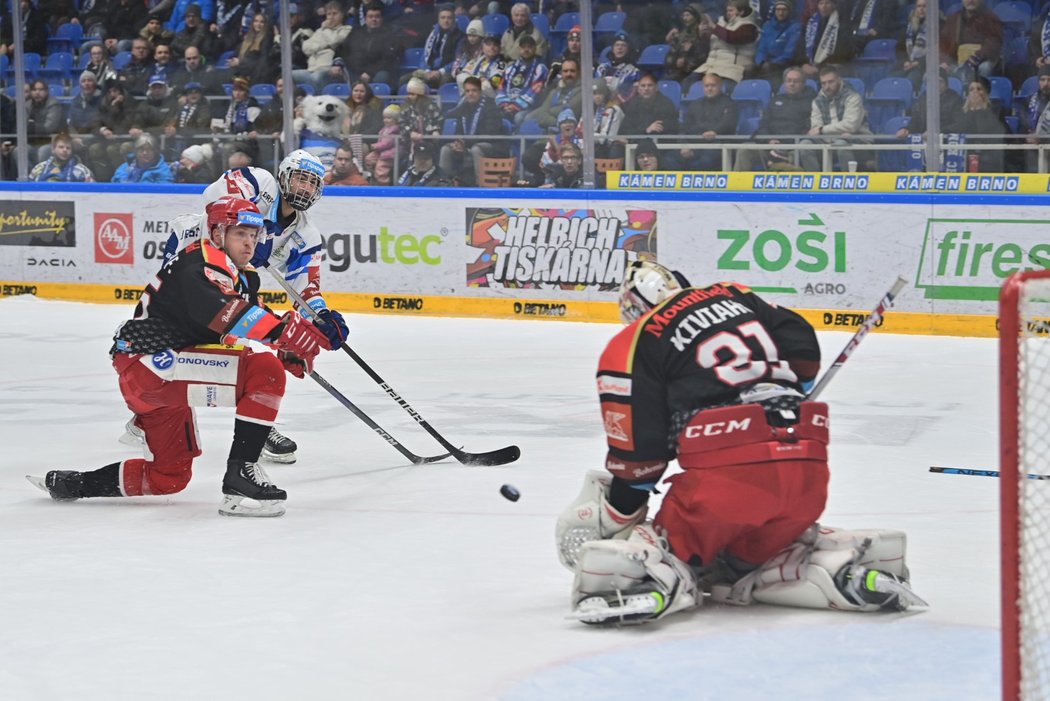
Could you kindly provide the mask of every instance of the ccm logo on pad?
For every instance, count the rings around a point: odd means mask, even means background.
[[[695,438],[705,436],[712,436],[725,434],[740,431],[747,431],[750,427],[751,419],[748,418],[740,421],[733,420],[700,425],[691,425],[686,428],[685,433],[685,438]]]

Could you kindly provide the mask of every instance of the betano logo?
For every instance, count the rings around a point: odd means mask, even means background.
[[[1000,287],[1007,277],[1020,270],[1036,270],[1050,267],[1050,221],[1021,220],[928,219],[915,286],[923,290],[927,299],[990,301],[998,299]]]

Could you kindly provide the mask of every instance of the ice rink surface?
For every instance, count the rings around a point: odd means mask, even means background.
[[[520,444],[522,459],[506,467],[413,466],[312,382],[291,379],[278,426],[300,444],[298,464],[268,468],[273,481],[289,492],[287,516],[277,519],[223,519],[216,512],[232,423],[232,409],[197,412],[204,451],[187,491],[170,497],[52,502],[22,478],[52,469],[93,469],[136,453],[117,442],[127,417],[107,355],[112,332],[132,309],[6,297],[0,303],[0,697],[6,700],[371,699],[476,700],[713,699],[990,701],[999,695],[997,480],[930,473],[931,464],[997,470],[996,344],[991,340],[871,334],[822,397],[832,407],[831,494],[823,523],[843,527],[890,527],[907,531],[914,589],[932,605],[923,613],[871,615],[754,606],[743,609],[713,605],[643,628],[595,629],[565,619],[571,575],[558,564],[552,541],[555,517],[576,495],[585,471],[602,467],[605,443],[592,381],[599,353],[617,328],[598,324],[349,316],[352,345],[435,429],[472,452]],[[316,369],[417,454],[436,454],[440,448],[344,354],[327,353]],[[838,353],[850,335],[826,332],[820,336],[826,361]],[[501,483],[515,484],[523,494],[516,504],[499,496]]]

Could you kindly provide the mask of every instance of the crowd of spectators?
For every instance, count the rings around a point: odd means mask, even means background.
[[[436,4],[431,0],[301,0],[289,3],[296,116],[306,95],[328,93],[346,100],[347,112],[327,182],[339,185],[476,185],[486,158],[517,158],[516,184],[535,187],[575,187],[580,183],[583,129],[594,129],[596,158],[648,170],[821,170],[829,145],[832,169],[899,169],[902,162],[870,148],[873,143],[920,147],[929,121],[923,94],[928,49],[926,0],[706,0],[700,3],[640,2],[595,5],[594,66],[581,65],[582,30],[570,1],[535,4],[498,0]],[[17,0],[21,4],[23,49],[42,58],[27,83],[26,108],[30,178],[35,181],[208,182],[226,167],[274,164],[283,128],[279,0]],[[1050,3],[1040,7],[1025,0],[964,0],[945,8],[940,23],[940,127],[961,154],[968,145],[1041,144],[1050,134]],[[13,179],[14,128],[12,15],[0,13],[0,134],[0,177]],[[1034,150],[970,149],[959,167],[983,171],[1028,171],[1039,166]],[[594,124],[582,125],[582,72],[594,76]]]

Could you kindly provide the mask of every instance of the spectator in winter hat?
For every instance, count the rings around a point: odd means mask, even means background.
[[[634,152],[636,169],[643,171],[656,171],[660,169],[659,156],[659,150],[652,139],[646,138],[639,141]]]
[[[192,183],[209,184],[215,180],[214,170],[211,162],[214,154],[213,147],[209,144],[189,146],[182,151],[179,160],[179,167],[175,174],[175,181],[182,183]]]
[[[159,182],[174,182],[174,176],[169,166],[161,157],[153,137],[147,134],[142,134],[135,142],[134,153],[129,155],[126,162],[119,167],[113,177],[111,182],[122,183]]]
[[[579,25],[574,25],[570,30],[567,36],[566,47],[561,56],[553,60],[549,67],[548,85],[556,85],[556,78],[560,75],[562,63],[567,60],[575,60],[578,69],[582,64],[581,60],[582,46],[582,31]]]

